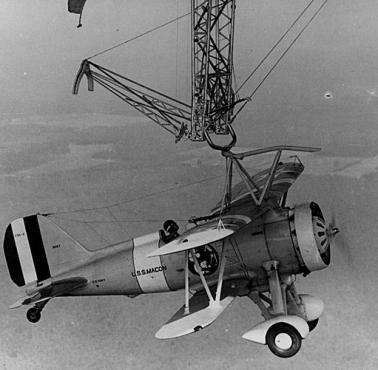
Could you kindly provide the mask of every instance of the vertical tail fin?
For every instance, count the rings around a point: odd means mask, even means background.
[[[42,281],[71,268],[88,258],[89,252],[45,217],[40,215],[32,215],[26,217],[17,219],[12,222],[8,226],[5,233],[4,244],[4,251],[10,276],[13,281],[18,287],[36,281]]]

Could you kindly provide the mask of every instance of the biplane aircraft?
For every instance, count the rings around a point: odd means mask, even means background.
[[[76,241],[47,215],[37,214],[15,220],[7,228],[4,241],[4,251],[11,278],[15,284],[26,288],[27,295],[16,302],[11,308],[32,305],[27,312],[27,319],[34,323],[40,319],[42,309],[52,298],[72,296],[105,295],[124,295],[132,297],[142,294],[185,290],[184,306],[155,334],[158,339],[174,338],[197,331],[211,324],[236,297],[247,296],[261,309],[264,321],[245,333],[243,338],[259,343],[267,344],[274,354],[284,357],[293,356],[300,348],[301,342],[316,325],[323,310],[323,301],[309,295],[297,294],[294,283],[296,274],[307,275],[313,271],[324,269],[330,264],[330,242],[338,230],[331,226],[327,226],[320,208],[316,203],[311,202],[292,207],[285,206],[285,200],[290,187],[305,168],[297,159],[283,163],[278,158],[283,150],[314,150],[310,148],[292,147],[266,148],[263,152],[276,151],[276,156],[271,168],[244,179],[226,192],[224,197],[209,215],[189,220],[192,227],[180,234],[175,222],[171,220],[166,221],[162,230],[92,252]],[[231,163],[236,163],[241,156],[233,153]],[[242,155],[255,155],[256,150]]]
[[[235,0],[191,0],[192,42],[192,100],[190,104],[177,100],[94,63],[87,58],[82,63],[74,84],[75,95],[84,76],[88,81],[88,89],[92,91],[96,82],[174,135],[177,142],[183,137],[195,141],[206,141],[211,149],[216,150],[225,158],[226,170],[224,189],[219,202],[207,215],[190,219],[186,230],[181,231],[174,220],[167,220],[159,231],[92,251],[77,241],[48,214],[35,214],[14,220],[7,227],[4,240],[4,251],[11,279],[18,286],[26,289],[26,295],[10,307],[32,306],[27,311],[27,319],[36,324],[40,319],[42,310],[52,298],[76,296],[121,295],[132,297],[144,294],[184,290],[183,306],[156,332],[156,337],[162,339],[176,338],[202,329],[214,322],[237,297],[247,296],[258,306],[264,319],[245,333],[242,338],[258,343],[266,344],[276,356],[291,357],[299,351],[302,341],[317,324],[324,305],[320,299],[307,294],[298,294],[295,287],[295,276],[299,274],[308,275],[329,265],[331,244],[338,230],[334,225],[328,225],[318,204],[313,202],[292,206],[286,205],[287,193],[305,168],[296,155],[283,160],[282,152],[314,152],[321,149],[309,147],[281,145],[237,153],[232,151],[236,141],[236,134],[232,125],[236,116],[261,85],[246,99],[239,99],[232,86]],[[266,154],[274,155],[271,164],[267,169],[251,174],[242,163],[243,159]],[[325,0],[266,75],[265,79],[316,16],[325,4]],[[215,144],[213,137],[218,134],[231,137],[229,144]],[[290,31],[313,4],[312,0],[290,26],[284,36]],[[73,9],[81,13],[84,1],[78,1],[79,9]],[[235,184],[235,171],[242,180]],[[241,108],[234,114],[234,109],[241,104]]]

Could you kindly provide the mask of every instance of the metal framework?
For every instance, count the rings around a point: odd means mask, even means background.
[[[236,142],[236,135],[233,129],[232,124],[236,117],[274,69],[323,8],[328,0],[324,0],[273,65],[249,97],[239,100],[235,99],[235,93],[232,87],[234,34],[235,26],[235,12],[236,0],[191,0],[191,103],[187,104],[98,65],[84,59],[75,81],[74,91],[76,95],[81,80],[85,75],[88,79],[89,89],[93,91],[93,80],[98,83],[142,113],[175,136],[177,141],[184,137],[194,141],[207,141],[211,148],[222,151],[230,151]],[[294,21],[243,83],[247,82],[300,20],[312,5],[314,1],[310,1]],[[219,135],[227,135],[231,137],[228,144],[217,145],[213,141],[213,137]],[[183,15],[156,28],[152,29],[148,33],[179,20]],[[135,39],[133,38],[95,55],[91,58]],[[235,105],[244,102],[235,113],[234,109]]]
[[[96,64],[88,60],[84,60],[81,65],[75,80],[73,90],[73,95],[78,93],[80,82],[85,75],[88,81],[88,91],[94,91],[94,81],[96,82],[146,116],[176,137],[176,141],[180,140],[182,136],[186,133],[186,128],[191,119],[190,110],[190,105],[168,96],[128,78]]]
[[[192,0],[192,33],[191,37],[192,45],[192,117],[189,135],[190,139],[202,141],[206,139],[205,133],[228,134],[228,126],[231,120],[234,100],[234,93],[232,87],[233,53],[235,12],[235,0]]]
[[[231,134],[232,140],[230,147],[234,145],[236,138],[229,126],[232,114],[234,102],[234,93],[232,89],[232,66],[235,8],[235,0],[191,0],[192,8],[191,12],[192,64],[192,101],[190,105],[168,96],[88,60],[83,61],[76,77],[73,90],[74,95],[78,93],[80,82],[85,75],[88,80],[88,90],[93,91],[96,82],[149,118],[176,137],[176,142],[184,136],[193,141],[209,141],[209,134]]]

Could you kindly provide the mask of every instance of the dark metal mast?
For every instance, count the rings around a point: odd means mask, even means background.
[[[235,0],[192,0],[191,19],[192,64],[192,117],[190,130],[188,134],[191,140],[202,141],[206,139],[205,132],[219,134],[228,134],[234,99],[234,93],[232,87],[233,53],[235,13]]]

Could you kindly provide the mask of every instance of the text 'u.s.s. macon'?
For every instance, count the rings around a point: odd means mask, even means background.
[[[163,265],[155,267],[145,269],[137,270],[131,272],[131,274],[133,277],[150,274],[153,273],[167,270],[167,267]]]

